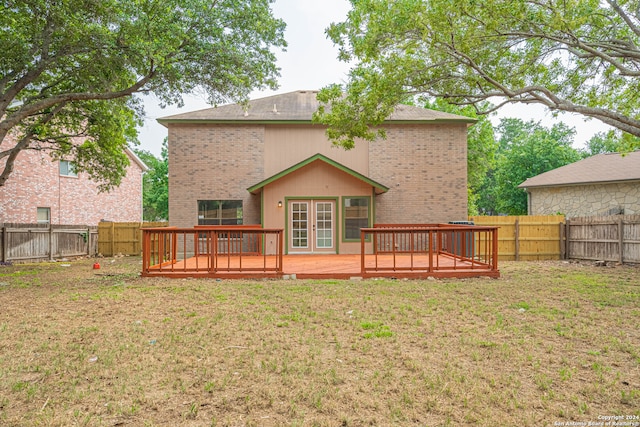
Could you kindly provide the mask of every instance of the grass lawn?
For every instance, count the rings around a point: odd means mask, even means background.
[[[93,261],[0,266],[0,426],[279,426],[448,425],[511,426],[616,425],[640,425],[640,266],[595,267],[585,262],[501,263],[501,279],[392,280],[252,281],[140,278],[141,258],[101,259],[101,270],[92,270]]]

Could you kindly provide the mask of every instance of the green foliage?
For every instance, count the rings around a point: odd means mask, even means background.
[[[480,208],[485,213],[492,214],[503,213],[513,215],[527,214],[527,196],[525,191],[517,187],[529,178],[576,161],[580,160],[581,154],[572,147],[575,130],[561,123],[553,125],[549,130],[537,122],[510,118],[502,119],[497,129],[499,135],[495,166],[490,172],[481,190]]]
[[[139,94],[154,94],[162,105],[183,103],[182,94],[197,91],[205,93],[211,104],[231,100],[243,101],[255,88],[275,88],[278,72],[272,47],[283,48],[286,44],[283,38],[284,23],[271,15],[270,0],[223,0],[215,2],[204,0],[151,0],[142,2],[114,0],[72,0],[64,1],[42,0],[7,0],[0,7],[0,45],[3,51],[0,66],[0,159],[6,162],[0,173],[0,187],[8,179],[17,155],[23,149],[40,149],[75,162],[78,171],[85,171],[106,190],[119,183],[128,163],[122,149],[137,142],[136,128],[143,114]]]
[[[164,221],[169,219],[168,204],[168,162],[167,139],[165,137],[161,153],[161,158],[159,159],[149,152],[144,150],[135,150],[135,152],[143,162],[147,165],[149,169],[143,177],[143,219],[146,221]]]
[[[373,129],[408,95],[422,94],[460,105],[471,105],[479,112],[485,113],[511,103],[542,104],[554,112],[566,111],[597,119],[628,134],[640,136],[640,104],[636,101],[640,88],[640,57],[637,53],[640,42],[640,20],[637,14],[638,1],[560,0],[539,1],[485,0],[434,1],[424,0],[352,0],[352,8],[344,22],[331,24],[326,33],[340,48],[340,59],[355,63],[345,87],[329,86],[321,91],[319,99],[327,105],[316,116],[316,120],[329,126],[328,135],[338,144],[349,147],[355,138],[371,139],[377,135]],[[498,102],[497,108],[485,103]]]
[[[640,147],[640,139],[631,135],[614,130],[606,132],[601,132],[597,133],[587,142],[584,153],[585,156],[590,156],[598,154],[619,152],[623,153],[631,151],[636,147]]]

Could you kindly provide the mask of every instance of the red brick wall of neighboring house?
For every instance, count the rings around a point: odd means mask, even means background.
[[[22,151],[15,162],[15,169],[4,186],[0,188],[0,223],[37,223],[37,207],[50,207],[52,224],[65,224],[96,225],[102,220],[121,222],[142,221],[142,168],[132,159],[120,186],[107,193],[98,193],[96,184],[83,173],[76,177],[60,176],[58,162],[53,160],[45,153],[34,151]]]

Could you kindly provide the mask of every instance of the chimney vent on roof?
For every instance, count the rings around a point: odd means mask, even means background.
[[[278,113],[276,104],[273,105],[273,109],[272,111],[277,114]]]

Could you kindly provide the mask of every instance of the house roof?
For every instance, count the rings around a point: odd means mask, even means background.
[[[137,155],[131,148],[127,147],[125,151],[130,157],[138,166],[143,172],[148,172],[149,168]]]
[[[617,153],[599,154],[579,161],[538,175],[528,179],[518,186],[522,188],[575,185],[640,180],[640,150],[622,155]]]
[[[158,122],[166,126],[171,123],[204,123],[208,122],[223,123],[278,123],[311,122],[313,114],[319,108],[320,104],[316,98],[318,91],[312,90],[301,90],[253,100],[250,100],[246,106],[239,104],[231,104],[175,115],[159,118]],[[385,123],[402,123],[406,122],[437,123],[455,122],[471,124],[477,121],[471,118],[443,112],[436,111],[414,106],[399,105]]]
[[[322,161],[334,167],[375,188],[376,193],[380,194],[388,191],[389,188],[331,159],[323,155],[318,153],[258,183],[246,189],[251,193],[255,194],[265,186],[306,166],[315,161]]]

